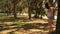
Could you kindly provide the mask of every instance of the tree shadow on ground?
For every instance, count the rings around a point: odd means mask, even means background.
[[[48,28],[48,24],[47,23],[41,24],[43,23],[30,23],[28,24],[22,25],[21,28],[25,29],[23,30],[35,29],[40,29],[47,30]],[[43,28],[40,27],[43,26]],[[17,30],[19,30],[18,28]]]
[[[18,26],[10,28],[9,26],[10,26],[12,25],[7,25],[8,27],[4,26],[7,28],[0,28],[0,31],[12,29],[16,29],[16,31],[17,31],[22,28],[25,30],[34,29],[43,29],[43,30],[47,28],[48,28],[48,24],[44,24],[38,23],[32,23],[30,24],[31,23],[23,25],[22,26]],[[44,26],[44,28],[39,28],[42,26]]]

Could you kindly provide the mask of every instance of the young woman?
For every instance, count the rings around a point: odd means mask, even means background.
[[[53,19],[53,8],[50,3],[46,3],[45,6],[47,10],[47,14],[48,20],[48,25],[50,28],[49,29],[50,34],[51,33],[53,29],[52,27]]]

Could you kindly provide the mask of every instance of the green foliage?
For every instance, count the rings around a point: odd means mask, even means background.
[[[21,26],[26,24],[28,24],[24,22],[20,22],[16,21],[17,22],[13,22],[15,23],[11,25],[20,25]]]
[[[8,16],[6,15],[8,14],[4,13],[6,14],[0,13],[0,18]]]
[[[46,14],[46,13],[44,9],[45,8],[41,8],[39,14],[43,14],[42,15]]]
[[[0,10],[3,10],[0,12],[3,12],[8,11],[10,6],[11,6],[10,3],[11,5],[11,0],[4,0],[0,1]]]

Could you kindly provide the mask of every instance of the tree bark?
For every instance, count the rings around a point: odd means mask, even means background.
[[[17,18],[16,9],[16,4],[15,0],[14,1],[13,12],[15,20]]]
[[[31,18],[31,9],[32,11],[31,7],[32,9],[31,2],[29,2],[28,7],[28,15],[30,20]]]
[[[30,20],[31,18],[31,11],[29,7],[28,14]]]
[[[16,11],[16,7],[14,3],[14,13],[13,11],[14,15],[15,20],[17,17]]]
[[[56,33],[59,34],[60,34],[60,0],[58,0],[58,11],[57,20],[56,29]]]
[[[35,17],[38,18],[38,10],[36,6],[36,13]]]
[[[35,2],[35,8],[36,6],[35,10],[36,10],[35,18],[38,18],[39,14],[38,16],[38,12],[37,1],[35,0],[36,4]]]

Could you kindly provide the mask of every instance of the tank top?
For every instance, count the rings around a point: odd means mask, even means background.
[[[50,7],[47,12],[47,16],[50,17],[54,16],[53,15],[53,7]]]

